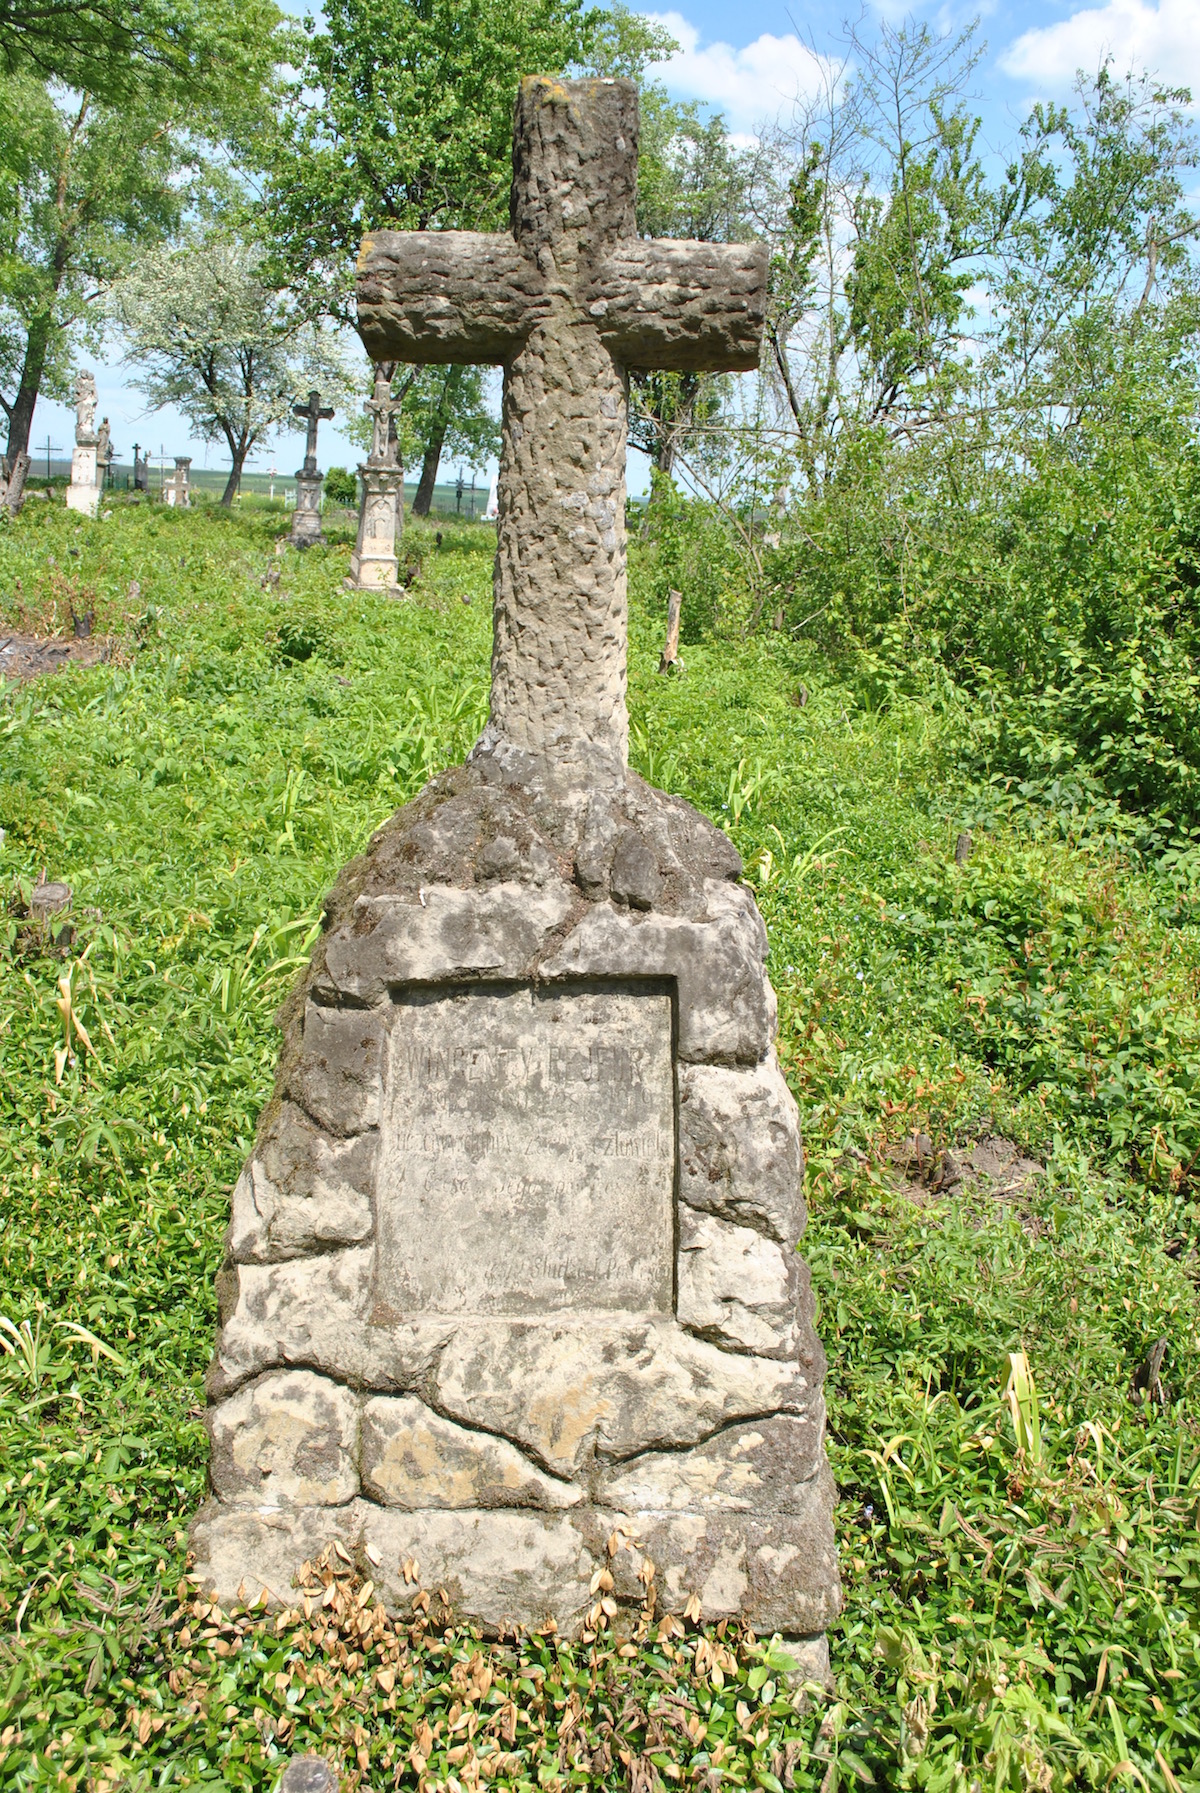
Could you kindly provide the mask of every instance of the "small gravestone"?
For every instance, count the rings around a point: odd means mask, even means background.
[[[332,408],[321,406],[319,391],[310,390],[305,406],[293,406],[293,414],[306,423],[306,452],[303,467],[296,472],[297,492],[289,539],[293,546],[303,548],[324,540],[321,518],[321,503],[323,487],[323,474],[318,470],[316,452],[319,421],[331,419],[335,413]]]
[[[346,586],[351,589],[398,592],[396,542],[403,518],[403,471],[400,459],[396,419],[401,406],[390,390],[395,363],[385,362],[376,366],[373,396],[365,404],[372,417],[372,445],[367,460],[357,468],[362,489],[357,538]]]
[[[216,1596],[293,1601],[296,1574],[330,1545],[355,1560],[392,1611],[408,1611],[418,1586],[444,1590],[458,1616],[490,1633],[552,1621],[570,1636],[653,1609],[785,1634],[809,1673],[822,1671],[825,1628],[840,1608],[818,1345],[807,1271],[795,1248],[805,1221],[797,1109],[776,1062],[765,931],[731,843],[689,805],[648,786],[626,768],[625,455],[628,369],[748,369],[757,363],[767,282],[762,246],[643,241],[633,233],[638,103],[632,82],[523,81],[516,108],[511,235],[376,232],[359,259],[359,329],[376,360],[497,361],[505,366],[490,723],[466,764],[446,772],[380,830],[330,895],[323,938],[287,1009],[277,1087],[236,1190],[220,1287],[220,1331],[210,1379],[211,1498],[192,1528],[199,1577]]]
[[[171,483],[165,486],[164,493],[165,501],[170,508],[190,508],[190,473],[191,457],[175,456],[175,470]]]
[[[67,508],[95,518],[99,506],[98,453],[100,438],[95,428],[97,393],[93,375],[85,370],[78,376],[76,388],[77,419],[70,482],[66,495]]]

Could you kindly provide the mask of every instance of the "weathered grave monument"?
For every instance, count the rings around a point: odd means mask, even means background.
[[[98,472],[98,450],[100,439],[95,427],[97,393],[93,375],[85,369],[78,377],[76,387],[76,404],[77,416],[70,482],[66,494],[66,508],[94,517],[97,513],[100,496]]]
[[[822,1361],[798,1239],[804,1224],[797,1111],[774,1058],[775,1001],[764,971],[766,933],[730,842],[686,803],[653,790],[626,769],[624,478],[628,368],[752,368],[758,356],[767,264],[761,246],[642,241],[633,234],[638,102],[631,82],[525,80],[517,100],[511,235],[378,232],[364,243],[359,276],[359,327],[373,359],[501,361],[505,370],[490,722],[474,752],[383,827],[331,893],[324,936],[287,1010],[279,1082],[234,1197],[210,1390],[211,1498],[192,1529],[198,1571],[218,1596],[288,1598],[298,1568],[329,1544],[355,1556],[390,1607],[407,1609],[419,1584],[446,1592],[459,1616],[493,1632],[517,1623],[585,1634],[608,1616],[619,1626],[644,1604],[785,1634],[818,1674],[839,1591],[823,1440]]]
[[[310,390],[306,406],[293,406],[293,415],[306,423],[306,452],[303,467],[296,472],[296,505],[288,538],[293,545],[302,548],[324,540],[320,510],[324,475],[318,470],[316,452],[319,421],[331,419],[335,413],[331,407],[321,407],[319,391]]]
[[[401,402],[392,395],[391,382],[395,364],[389,361],[376,364],[373,397],[365,403],[372,416],[372,445],[366,462],[359,465],[358,472],[362,487],[357,538],[346,586],[352,589],[397,592],[396,538],[403,521],[403,476],[396,425]]]
[[[167,505],[174,508],[191,508],[190,483],[190,469],[192,457],[175,456],[175,470],[171,483],[164,485],[163,497]]]

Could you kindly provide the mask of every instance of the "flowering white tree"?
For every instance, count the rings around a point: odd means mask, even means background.
[[[113,287],[110,297],[111,314],[127,345],[126,362],[139,370],[133,382],[155,408],[175,404],[205,441],[225,441],[233,462],[221,503],[229,507],[238,491],[245,461],[255,445],[289,419],[294,400],[315,386],[326,402],[341,407],[356,380],[340,340],[311,322],[287,295],[273,290],[261,277],[259,251],[235,238],[195,231],[177,246],[150,251]]]

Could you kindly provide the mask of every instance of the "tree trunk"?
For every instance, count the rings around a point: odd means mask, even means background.
[[[33,416],[46,361],[50,330],[50,318],[47,312],[34,319],[29,328],[19,387],[10,412],[7,455],[10,465],[15,466],[18,456],[28,451]]]
[[[256,442],[258,432],[244,429],[240,436],[236,436],[226,424],[224,431],[231,456],[231,471],[218,507],[231,509],[234,498],[239,491],[245,461]]]
[[[452,366],[448,371],[426,446],[417,492],[412,507],[413,517],[427,517],[431,508],[442,449],[447,432],[454,398],[463,375],[462,366]]]
[[[231,509],[233,501],[239,490],[247,451],[243,449],[233,453],[231,469],[227,483],[219,503],[222,508]]]
[[[27,451],[17,455],[13,463],[3,502],[10,514],[14,516],[20,512],[23,502],[25,484],[30,466],[30,457]]]

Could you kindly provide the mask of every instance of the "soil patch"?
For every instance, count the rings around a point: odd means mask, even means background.
[[[69,664],[91,665],[110,658],[113,643],[106,637],[65,638],[61,637],[43,638],[18,632],[5,632],[0,628],[0,679],[24,681],[61,670]]]

